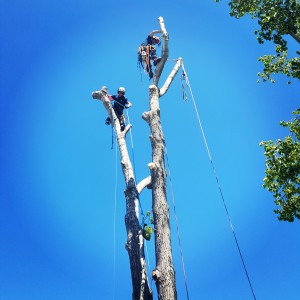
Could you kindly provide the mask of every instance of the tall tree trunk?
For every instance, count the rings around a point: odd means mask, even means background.
[[[154,222],[155,248],[156,258],[156,268],[152,271],[152,276],[155,281],[158,293],[159,300],[176,300],[177,296],[175,272],[172,260],[172,254],[170,230],[170,218],[169,209],[166,192],[166,176],[164,156],[165,143],[160,120],[159,98],[166,93],[181,65],[181,58],[179,58],[173,70],[160,91],[158,87],[158,83],[169,54],[168,43],[169,38],[165,27],[163,17],[158,17],[159,23],[164,42],[162,49],[162,57],[161,61],[157,66],[154,74],[153,83],[149,88],[149,101],[150,111],[143,113],[143,119],[149,124],[150,130],[150,138],[152,149],[152,161],[149,166],[151,172],[152,202],[152,207]]]
[[[126,145],[125,138],[132,125],[127,125],[123,132],[120,131],[120,126],[118,118],[117,118],[110,102],[107,96],[107,91],[106,87],[102,87],[101,91],[92,92],[92,97],[102,101],[114,126],[117,138],[117,141],[120,153],[122,169],[126,185],[125,193],[126,203],[126,210],[125,221],[127,233],[127,238],[126,247],[129,257],[133,290],[132,299],[135,300],[152,300],[153,298],[152,292],[149,286],[144,251],[144,241],[142,233],[142,229],[139,223],[139,207],[138,203],[139,199],[139,194],[135,180],[132,166]],[[148,183],[142,184],[140,190]]]
[[[172,258],[172,254],[170,232],[169,207],[168,206],[166,192],[166,174],[164,160],[164,139],[160,119],[159,96],[158,88],[154,85],[150,85],[150,111],[143,114],[143,118],[146,120],[150,127],[151,134],[150,139],[152,147],[152,162],[149,166],[151,171],[152,183],[152,206],[154,221],[155,247],[156,257],[156,267],[152,274],[156,284],[158,295],[160,300],[173,300],[177,299],[176,285],[175,280],[175,273]]]
[[[157,288],[159,300],[176,300],[177,296],[175,276],[175,272],[172,260],[172,255],[170,231],[170,223],[169,210],[166,193],[166,175],[164,157],[165,144],[160,119],[159,98],[164,95],[167,91],[178,71],[182,63],[182,58],[178,59],[172,71],[160,91],[158,88],[158,83],[168,56],[168,34],[165,28],[163,18],[159,17],[158,19],[164,41],[161,61],[157,66],[154,74],[153,83],[149,88],[149,94],[150,110],[142,115],[149,125],[151,134],[150,137],[152,148],[152,162],[148,164],[151,175],[144,179],[138,184],[136,184],[132,167],[129,157],[125,141],[125,137],[132,125],[127,125],[124,131],[121,133],[119,122],[107,96],[107,90],[105,86],[99,91],[93,92],[92,97],[102,101],[114,125],[121,157],[121,163],[126,185],[125,195],[126,199],[126,210],[125,221],[127,233],[127,241],[126,246],[129,256],[133,290],[133,300],[149,300],[153,299],[152,292],[149,285],[144,253],[144,241],[142,233],[142,229],[139,223],[138,203],[140,194],[143,189],[147,187],[152,189],[152,207],[154,223],[155,246],[156,258],[156,267],[152,273]]]

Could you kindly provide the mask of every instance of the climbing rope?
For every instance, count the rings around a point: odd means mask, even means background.
[[[133,171],[135,179],[135,181],[137,177],[136,173],[135,164],[134,149],[133,138],[132,131],[132,127],[130,130],[131,149],[132,151],[132,159]],[[143,223],[145,219],[145,217],[140,200],[138,194],[138,200],[140,209],[140,213],[143,218],[142,221],[141,225],[143,228]],[[126,110],[127,114],[128,123],[130,124],[130,119],[128,110]]]
[[[131,143],[132,155],[133,169],[135,179],[136,177],[135,161],[134,152],[133,138],[132,131],[132,127],[130,130],[130,137]],[[128,109],[126,109],[127,117],[129,125],[130,123],[131,125],[130,120]]]
[[[114,143],[114,127],[112,126],[111,125],[112,129],[112,140],[111,149],[113,149]]]
[[[131,144],[132,154],[133,170],[135,179],[136,181],[136,173],[135,164],[134,149],[133,136],[132,131],[132,127],[130,130],[130,138]],[[140,225],[143,229],[145,218],[146,218],[144,213],[143,210],[139,196],[138,194],[138,199],[140,211],[140,214],[142,218]],[[144,242],[146,255],[148,270],[149,275],[151,270],[149,256],[146,242]],[[126,109],[128,123],[130,124],[130,118],[128,110]],[[117,171],[117,156],[116,158],[116,173]],[[118,102],[118,104],[122,105],[124,107],[122,104]],[[152,286],[152,279],[151,281],[151,288]],[[116,175],[117,177],[117,174]]]
[[[135,179],[136,179],[135,159],[134,156],[134,149],[133,138],[132,129],[131,127],[130,132],[131,146],[132,150],[132,154],[133,168]],[[142,218],[140,225],[143,229],[145,217],[141,203],[139,196],[138,194],[138,199],[140,210],[140,214]],[[148,243],[144,242],[146,255],[148,270],[148,274],[150,274],[151,270],[151,268],[149,256],[148,251],[147,244]],[[127,114],[128,123],[131,124],[128,110],[126,110]],[[152,288],[152,284],[153,280],[151,277],[151,290]]]
[[[189,300],[189,296],[188,289],[186,273],[184,262],[182,247],[179,229],[178,217],[177,216],[176,209],[175,200],[172,182],[171,172],[170,167],[167,150],[166,143],[165,144],[165,153],[168,169],[169,178],[170,182],[170,187],[171,191],[173,208],[176,224],[177,234],[180,251],[182,267],[184,279],[185,287],[187,298]]]
[[[185,81],[190,91],[190,92],[197,117],[200,129],[201,130],[204,141],[209,158],[214,175],[219,191],[225,210],[235,241],[238,250],[243,266],[249,285],[252,292],[253,298],[256,300],[256,298],[251,282],[247,269],[246,265],[244,261],[243,257],[233,226],[229,213],[223,194],[214,165],[210,152],[206,138],[202,124],[200,118],[196,104],[195,100],[193,95],[191,86],[189,82],[188,77],[186,72],[182,60],[182,65],[183,71],[185,75]]]
[[[134,149],[133,138],[132,131],[132,127],[130,130],[131,150],[132,148],[132,160],[133,170],[135,179],[136,181],[136,173],[135,164]],[[142,207],[139,197],[139,194],[138,196],[138,200],[140,208],[140,213],[142,216],[143,217],[141,225],[143,228],[143,226],[142,222],[143,223],[145,219],[145,217]],[[128,123],[130,124],[130,119],[128,110],[126,110],[127,114]]]
[[[147,262],[148,269],[147,272],[149,274],[151,274],[151,267],[149,257],[147,245],[146,241],[144,240],[145,249]],[[153,278],[151,277],[150,284],[151,290],[152,288]],[[149,280],[149,275],[148,277],[148,282]]]
[[[181,80],[182,89],[183,93],[183,99],[185,102],[188,98],[185,90],[184,83],[184,82],[186,78],[185,79],[185,75],[184,70],[180,78]]]
[[[135,163],[134,152],[133,137],[132,133],[132,129],[131,127],[130,134],[131,145],[132,153],[133,170],[133,171],[135,179],[136,179],[136,174]],[[140,208],[141,215],[143,216],[143,220],[145,219],[145,215],[144,215],[143,211],[139,197],[138,196],[138,200]],[[126,109],[128,122],[130,125],[130,119],[128,110]],[[121,106],[124,108],[126,108],[125,106],[116,100],[113,100],[116,102]]]
[[[116,278],[116,221],[117,203],[117,192],[118,180],[117,182],[118,176],[118,166],[117,168],[118,162],[118,149],[116,146],[115,165],[115,180],[114,199],[114,221],[113,219],[114,225],[114,246],[113,265],[113,281],[114,279],[113,288],[113,299],[115,299]]]

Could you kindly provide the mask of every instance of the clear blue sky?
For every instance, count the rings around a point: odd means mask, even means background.
[[[258,146],[260,141],[285,137],[287,131],[279,126],[279,121],[291,119],[291,112],[299,106],[299,81],[287,86],[285,77],[276,77],[276,83],[257,84],[257,72],[261,70],[261,64],[256,61],[261,54],[272,53],[273,45],[259,45],[253,33],[257,23],[248,18],[236,20],[228,16],[227,0],[217,4],[213,0],[199,1],[194,0],[150,2],[140,1],[52,0],[1,1],[0,31],[1,45],[1,138],[0,300],[115,299],[131,299],[131,282],[128,257],[125,250],[126,234],[124,222],[125,203],[123,178],[115,149],[111,150],[111,129],[104,124],[106,113],[101,103],[91,98],[91,92],[106,85],[113,94],[120,85],[126,87],[128,97],[133,104],[129,111],[133,136],[135,165],[138,182],[148,175],[147,165],[151,160],[148,125],[140,117],[148,108],[148,78],[137,69],[137,47],[153,29],[158,29],[158,17],[163,16],[170,39],[170,59],[182,57],[193,91],[219,180],[257,299],[264,300],[299,299],[300,260],[299,221],[292,223],[279,222],[273,212],[274,206],[272,195],[262,188],[265,166],[264,150]],[[253,299],[220,196],[197,121],[190,93],[186,103],[182,99],[180,76],[176,77],[169,91],[161,99],[161,118],[167,145],[190,299],[230,300]],[[171,217],[173,254],[179,299],[186,298],[170,190],[168,186]],[[141,196],[143,211],[151,210],[150,191],[144,191]],[[151,270],[155,265],[152,240],[147,245]],[[161,85],[175,62],[169,61],[161,78]],[[295,50],[297,46],[291,39],[289,46]],[[128,150],[132,153],[129,135]]]

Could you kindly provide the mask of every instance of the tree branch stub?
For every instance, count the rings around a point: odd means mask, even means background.
[[[147,187],[149,189],[151,189],[152,180],[151,176],[148,176],[137,184],[137,190],[139,194],[141,193],[143,189]]]
[[[179,70],[179,69],[182,64],[182,59],[183,58],[179,57],[173,69],[167,79],[162,87],[159,92],[159,97],[163,96],[166,93],[174,79]]]

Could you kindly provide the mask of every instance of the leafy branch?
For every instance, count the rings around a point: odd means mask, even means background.
[[[278,139],[275,143],[272,141],[262,141],[259,145],[264,147],[266,159],[266,169],[263,187],[273,193],[274,201],[278,208],[273,211],[279,215],[277,219],[286,221],[293,222],[295,218],[300,219],[300,109],[298,109],[292,113],[297,116],[292,120],[287,122],[281,120],[280,125],[290,129],[290,135],[283,140]]]
[[[288,50],[287,36],[291,37],[298,43],[300,43],[300,2],[296,0],[233,0],[229,2],[230,10],[230,16],[234,17],[238,19],[248,14],[253,19],[257,19],[259,29],[255,31],[258,43],[262,44],[266,41],[272,41],[276,46],[276,55],[267,55],[261,56],[258,60],[264,64],[264,71],[257,74],[265,81],[270,80],[273,84],[276,80],[270,75],[280,73],[286,75],[289,77],[300,79],[300,62],[299,51],[296,51],[296,57],[289,57]],[[220,0],[215,0],[215,2],[220,2]]]

